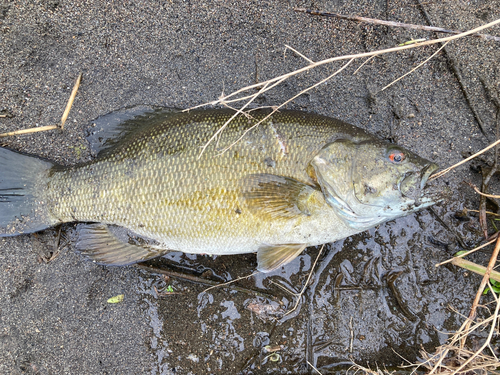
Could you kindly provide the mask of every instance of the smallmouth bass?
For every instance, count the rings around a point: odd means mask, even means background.
[[[34,232],[65,222],[84,222],[76,246],[78,250],[100,264],[127,265],[162,255],[170,251],[224,255],[257,252],[258,270],[268,272],[288,263],[307,247],[335,241],[363,231],[379,224],[430,206],[439,200],[438,195],[425,188],[428,178],[439,166],[398,146],[381,140],[357,127],[338,120],[305,112],[285,110],[277,113],[252,130],[255,123],[270,113],[266,110],[258,110],[236,117],[220,135],[201,155],[201,149],[234,112],[227,109],[204,110],[185,112],[157,108],[132,117],[110,130],[111,145],[101,151],[95,160],[73,166],[66,167],[0,147],[0,237]]]

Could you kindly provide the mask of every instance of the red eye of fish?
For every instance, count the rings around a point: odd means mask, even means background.
[[[405,155],[403,152],[399,151],[394,151],[389,155],[389,159],[393,162],[396,163],[400,163],[405,160]]]

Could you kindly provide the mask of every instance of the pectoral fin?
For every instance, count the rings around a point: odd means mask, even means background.
[[[117,227],[112,231],[107,225],[101,224],[91,224],[89,225],[80,225],[77,227],[78,237],[76,247],[79,252],[99,264],[106,265],[123,266],[132,264],[154,258],[162,255],[168,252],[168,250],[160,249],[153,247],[155,245],[139,244],[134,244],[127,242],[123,235],[119,235],[118,230],[126,231],[126,229]]]
[[[269,219],[284,218],[294,218],[301,215],[309,215],[325,201],[320,190],[304,183],[291,178],[269,174],[253,174],[244,178],[241,183],[242,193],[242,197],[248,208],[252,213],[266,217]]]
[[[267,245],[263,246],[258,250],[257,255],[257,259],[258,265],[257,269],[262,272],[269,272],[274,270],[288,263],[298,256],[307,246],[307,244],[285,244],[272,246]]]

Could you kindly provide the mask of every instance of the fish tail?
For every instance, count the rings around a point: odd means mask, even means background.
[[[47,202],[42,198],[46,192],[50,170],[55,164],[36,157],[22,154],[0,147],[0,237],[12,236],[24,233],[30,233],[42,230],[58,223],[58,219],[51,218],[47,208]]]

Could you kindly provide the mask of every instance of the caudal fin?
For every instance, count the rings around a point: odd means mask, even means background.
[[[38,231],[57,224],[57,220],[49,217],[46,202],[43,198],[47,186],[49,171],[54,165],[53,163],[30,156],[18,153],[4,148],[0,148],[0,237],[10,236]]]

